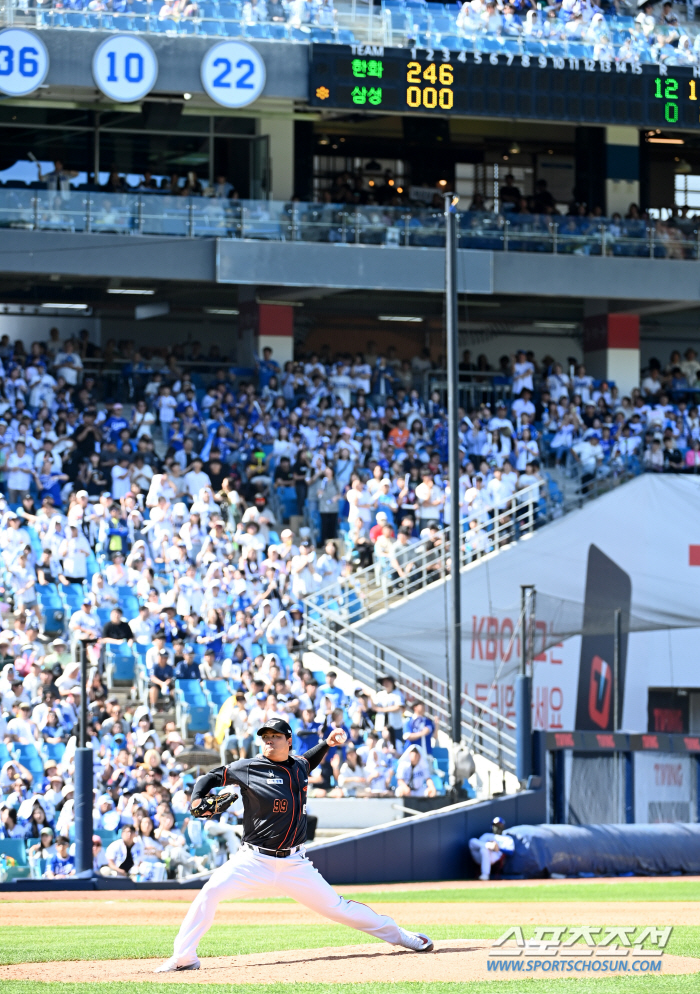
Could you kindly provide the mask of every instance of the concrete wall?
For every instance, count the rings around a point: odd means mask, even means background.
[[[168,37],[164,35],[149,34],[147,40],[158,58],[159,72],[153,92],[203,94],[200,67],[203,56],[219,39],[211,37]],[[37,32],[49,51],[50,67],[46,82],[47,86],[83,87],[96,91],[91,69],[93,55],[100,43],[112,33],[95,31],[49,31]],[[262,98],[307,99],[307,86],[309,46],[270,42],[249,42],[263,57],[266,67],[266,83]],[[244,110],[256,111],[258,105],[254,103]],[[217,107],[216,103],[207,100],[212,109]]]

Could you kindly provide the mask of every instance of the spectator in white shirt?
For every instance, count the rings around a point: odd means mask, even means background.
[[[183,476],[183,494],[188,495],[194,500],[202,488],[207,488],[211,489],[211,480],[207,473],[203,471],[203,460],[198,456],[192,460],[191,469]]]
[[[7,726],[7,734],[12,741],[22,745],[34,744],[40,737],[38,729],[35,723],[31,719],[31,713],[32,709],[30,704],[25,702],[20,702],[18,709],[17,716],[8,721]]]
[[[62,350],[56,356],[55,363],[57,368],[58,376],[62,377],[69,386],[76,386],[78,381],[78,375],[83,368],[83,364],[79,355],[75,352],[75,348],[73,342],[69,340],[65,342]]]
[[[144,605],[139,608],[139,614],[128,622],[136,642],[142,645],[148,645],[151,643],[155,624],[150,615],[150,611],[148,607]]]
[[[125,454],[119,457],[117,465],[113,466],[111,472],[112,483],[111,484],[111,491],[112,497],[116,500],[120,500],[130,491],[131,482],[129,464],[129,459]]]
[[[527,359],[527,353],[523,350],[519,350],[516,355],[512,358],[513,392],[517,397],[525,387],[532,392],[534,390],[533,377],[535,370],[534,364]]]
[[[63,578],[67,583],[82,583],[87,577],[87,560],[91,553],[91,548],[83,532],[74,525],[69,525],[67,532],[67,536],[61,543],[58,550],[58,558],[62,560]]]
[[[395,793],[397,797],[408,797],[412,796],[425,797],[435,797],[437,792],[435,785],[431,778],[429,765],[423,749],[416,745],[411,745],[401,757],[398,763],[396,771],[397,785]]]
[[[642,393],[646,399],[653,400],[662,391],[662,384],[658,368],[651,368],[648,374],[643,380],[641,384]]]
[[[503,480],[502,470],[498,467],[494,469],[492,478],[487,485],[486,489],[487,495],[492,507],[497,510],[502,510],[507,507],[512,495],[510,484]]]
[[[547,379],[547,385],[552,399],[555,403],[561,400],[568,400],[570,385],[570,377],[564,373],[562,367],[559,363],[555,363],[552,372]]]
[[[373,709],[377,715],[375,726],[378,730],[386,726],[393,730],[395,744],[402,739],[403,723],[404,698],[402,693],[396,686],[395,680],[390,676],[383,676],[379,681],[383,689],[373,696]]]
[[[22,497],[29,489],[33,474],[33,458],[27,451],[24,441],[18,440],[15,446],[15,451],[8,456],[6,463],[7,476],[8,498],[9,503],[14,504],[20,503]]]
[[[429,471],[422,473],[422,481],[416,488],[415,492],[418,509],[419,526],[420,532],[434,522],[439,522],[440,514],[444,504],[445,498],[443,490],[435,484],[433,474]]]
[[[73,613],[69,623],[69,629],[74,635],[78,639],[83,642],[93,642],[99,639],[101,634],[101,627],[99,619],[92,612],[92,601],[87,598],[83,601],[81,609]]]

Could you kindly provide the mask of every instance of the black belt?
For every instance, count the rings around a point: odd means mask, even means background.
[[[286,849],[270,849],[255,845],[248,842],[244,842],[243,845],[265,855],[278,858],[286,858],[300,850],[303,846],[301,845]]]

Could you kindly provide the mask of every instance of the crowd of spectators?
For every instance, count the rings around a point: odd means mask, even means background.
[[[469,0],[445,4],[432,3],[403,5],[395,0],[378,14],[382,26],[376,30],[383,38],[389,28],[393,45],[459,49],[540,56],[587,58],[602,62],[640,63],[695,64],[700,53],[699,37],[685,15],[685,5],[649,0],[636,6],[615,0],[558,0],[549,4],[541,0]],[[41,24],[59,27],[99,26],[101,18],[123,29],[177,31],[181,21],[193,26],[183,33],[221,34],[221,22],[236,23],[244,36],[279,40],[336,42],[348,45],[361,40],[366,28],[367,10],[322,0],[166,0],[39,0],[20,8],[21,12],[38,18]],[[89,19],[81,24],[80,15]]]
[[[101,353],[86,334],[65,342],[56,329],[29,350],[0,339],[0,578],[4,591],[0,637],[0,805],[4,838],[28,840],[36,871],[56,876],[72,873],[73,771],[80,698],[79,645],[88,658],[89,739],[95,756],[95,867],[103,873],[151,879],[198,872],[237,846],[236,812],[201,829],[188,821],[187,725],[176,719],[178,695],[192,688],[214,706],[200,745],[218,750],[223,761],[253,753],[257,728],[276,711],[293,724],[296,750],[308,749],[333,726],[346,728],[348,744],[333,751],[310,778],[310,796],[431,796],[446,789],[435,758],[438,730],[420,701],[407,700],[389,676],[376,688],[340,686],[334,673],[315,673],[305,667],[303,599],[373,561],[397,582],[409,575],[417,549],[437,547],[449,518],[446,414],[439,391],[423,395],[424,376],[433,366],[428,352],[403,360],[369,342],[364,354],[331,356],[328,349],[279,368],[270,349],[264,349],[254,376],[240,376],[216,350],[207,361],[196,342],[166,355],[124,345],[119,380],[91,371],[120,354],[113,342]],[[651,359],[639,386],[626,397],[612,384],[594,381],[582,364],[519,352],[492,369],[485,357],[463,353],[460,374],[476,403],[460,417],[461,462],[457,473],[464,544],[476,553],[493,548],[493,523],[510,515],[524,492],[545,495],[556,465],[582,482],[633,471],[697,472],[700,467],[700,416],[695,402],[700,362],[692,348],[665,364]],[[131,696],[125,702],[109,688],[110,666],[121,657],[133,660]],[[106,391],[128,383],[128,409]]]

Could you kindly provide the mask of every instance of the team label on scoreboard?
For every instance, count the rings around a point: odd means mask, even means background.
[[[697,89],[700,67],[691,68],[606,62],[585,58],[520,55],[509,53],[470,53],[445,49],[385,49],[378,45],[354,46],[313,45],[311,58],[309,100],[313,106],[395,112],[476,115],[651,127],[673,125],[685,128],[700,128],[700,114]]]

